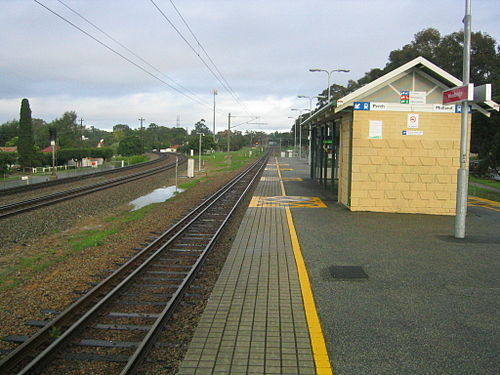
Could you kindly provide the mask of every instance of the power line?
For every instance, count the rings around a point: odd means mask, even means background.
[[[235,101],[243,107],[244,107],[245,111],[250,115],[246,107],[235,94],[233,90],[226,84],[208,64],[181,32],[173,23],[157,4],[156,4],[154,0],[149,0],[168,23],[177,33],[181,38],[189,47],[202,62],[205,66],[219,82],[231,95]],[[175,8],[179,14],[181,13]],[[183,19],[182,15],[180,19]]]
[[[157,80],[166,85],[180,94],[193,101],[197,103],[211,108],[211,106],[206,104],[202,102],[198,99],[191,96],[183,92],[149,71],[140,65],[125,56],[108,45],[81,28],[69,20],[48,7],[44,4],[37,0],[32,0],[56,16],[69,24],[81,32],[101,45],[136,67],[152,77]]]
[[[237,94],[232,88],[219,69],[199,40],[196,36],[191,28],[174,3],[173,0],[169,0],[171,4],[190,33],[196,42],[215,69],[219,75],[221,79],[225,82],[230,92],[233,93],[236,98],[235,99],[239,104],[243,106],[248,115],[250,114],[244,102],[240,102],[240,99]]]
[[[102,33],[114,42],[123,48],[131,54],[154,70],[182,89],[189,92],[193,96],[205,105],[208,106],[209,104],[201,99],[197,97],[195,93],[189,89],[183,86],[167,75],[154,66],[139,55],[134,52],[129,48],[116,39],[108,33],[85,17],[80,13],[72,8],[63,1],[61,0],[56,0],[65,7],[88,23],[96,29]]]

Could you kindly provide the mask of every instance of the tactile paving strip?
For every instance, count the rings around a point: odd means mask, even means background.
[[[289,207],[296,208],[300,207],[315,208],[323,208],[327,207],[325,203],[323,203],[319,197],[290,196],[254,196],[250,202],[249,207]]]
[[[486,199],[475,197],[470,196],[469,198],[468,196],[468,205],[471,206],[477,206],[486,208],[491,209],[495,211],[499,211],[500,213],[500,203]]]

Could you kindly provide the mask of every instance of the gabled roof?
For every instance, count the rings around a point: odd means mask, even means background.
[[[415,67],[420,69],[441,83],[448,88],[461,85],[462,81],[442,69],[428,60],[421,56],[416,58],[399,67],[360,88],[338,100],[335,112],[338,112],[351,105],[358,98],[363,96],[374,89],[375,89],[391,82],[405,74],[406,72]]]
[[[405,75],[409,71],[413,69],[418,69],[419,71],[444,89],[446,89],[462,85],[462,81],[447,72],[423,57],[420,56],[380,77],[349,94],[341,98],[326,105],[314,113],[301,124],[306,124],[317,118],[330,112],[337,113],[353,105],[353,103],[388,84],[397,80]],[[489,113],[475,104],[472,104],[473,108],[478,110],[489,117]],[[488,103],[491,108],[498,110],[498,105],[495,103],[490,104]]]

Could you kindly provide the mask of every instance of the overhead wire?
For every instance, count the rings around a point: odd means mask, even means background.
[[[156,75],[137,63],[125,56],[108,45],[92,35],[69,20],[44,4],[37,0],[32,0],[41,6],[51,13],[64,21],[101,45],[112,52],[136,67],[145,73],[157,80],[166,85],[172,89],[190,100],[202,105],[211,108],[208,104],[186,93],[175,87]]]
[[[174,24],[161,8],[158,6],[154,0],[150,0],[150,1],[161,15],[195,54],[223,87],[228,91],[236,102],[243,107],[245,111],[248,115],[252,116],[249,112],[244,103],[242,103],[230,86],[226,83],[227,81],[220,78],[218,74],[214,71],[200,54],[187,39],[184,35]],[[183,21],[190,31],[202,50],[206,53],[205,49],[203,48],[187,23],[173,3],[171,2]],[[209,59],[214,65],[213,60]],[[220,72],[217,67],[216,70]]]
[[[222,80],[226,83],[227,87],[231,93],[233,93],[236,98],[237,102],[241,104],[245,109],[248,115],[250,114],[244,102],[241,102],[239,97],[237,93],[233,90],[231,86],[208,53],[192,30],[188,23],[182,15],[174,3],[173,0],[169,0],[172,6],[194,39],[200,48],[208,59],[219,75]]]
[[[209,106],[208,102],[206,102],[201,99],[197,97],[196,93],[180,84],[163,72],[126,46],[101,28],[88,19],[79,12],[75,10],[68,5],[62,0],[56,0],[61,4],[69,10],[88,23],[96,29],[102,33],[114,42],[134,56],[141,61],[174,84],[184,90],[188,92],[194,97],[205,104],[205,105]]]

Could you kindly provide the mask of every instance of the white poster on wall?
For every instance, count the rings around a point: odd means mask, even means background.
[[[419,127],[419,114],[409,113],[407,116],[407,128],[414,129],[420,128]]]
[[[370,120],[369,123],[369,139],[382,139],[382,135],[383,123],[381,120]]]
[[[409,104],[426,104],[426,92],[422,92],[412,91],[410,93],[409,100]]]

